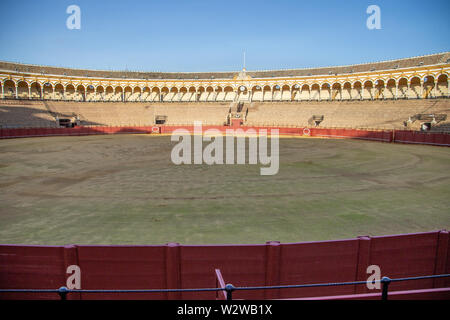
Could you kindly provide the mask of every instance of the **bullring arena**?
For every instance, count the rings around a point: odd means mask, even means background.
[[[379,265],[383,274],[393,279],[450,274],[450,238],[447,229],[450,224],[450,99],[450,52],[432,55],[355,65],[307,69],[196,73],[157,73],[86,70],[0,62],[1,93],[0,110],[0,213],[2,221],[0,228],[0,289],[57,289],[66,284],[68,265],[78,265],[82,271],[82,289],[159,289],[224,288],[225,283],[241,286],[274,286],[367,280],[367,266]],[[174,165],[169,158],[174,144],[169,134],[182,127],[192,132],[195,121],[201,121],[204,130],[213,128],[223,133],[228,129],[278,129],[280,134],[280,168],[277,175],[261,177],[257,165]],[[249,299],[379,299],[382,291],[355,284],[344,286],[236,291],[232,298]],[[390,299],[450,299],[450,278],[426,278],[389,284]],[[222,291],[194,292],[161,291],[154,293],[71,292],[67,299],[226,299]],[[4,299],[59,299],[57,292],[19,292],[0,292]]]

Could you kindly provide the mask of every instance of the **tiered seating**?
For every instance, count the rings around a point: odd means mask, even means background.
[[[424,100],[351,101],[341,102],[259,103],[244,104],[240,114],[245,121],[246,126],[273,126],[310,127],[315,125],[314,117],[324,117],[319,126],[326,128],[392,129],[408,129],[419,130],[422,122],[416,115],[439,115],[437,122],[433,124],[432,131],[450,131],[450,99],[428,99]],[[6,100],[0,103],[0,126],[5,127],[52,127],[57,126],[55,118],[79,118],[83,126],[150,126],[154,124],[157,116],[166,119],[166,125],[191,125],[196,121],[201,121],[203,125],[225,125],[230,110],[237,112],[237,105],[226,103],[151,103],[93,102],[21,101]]]
[[[166,124],[171,125],[188,125],[193,124],[194,121],[201,121],[203,125],[223,125],[226,121],[230,106],[228,103],[216,103],[212,104],[206,103],[174,103],[172,104],[158,104],[154,106],[154,111],[155,115],[164,115],[168,116]]]
[[[201,121],[205,125],[223,125],[226,120],[229,108],[229,104],[185,103],[156,104],[144,103],[117,103],[113,102],[103,103],[92,103],[62,102],[48,101],[47,103],[51,111],[55,112],[60,118],[67,118],[77,116],[81,119],[81,125],[88,125],[121,126],[146,126],[155,124],[155,116],[167,116],[167,124],[174,125],[186,125],[193,124],[194,121]]]
[[[448,114],[450,117],[450,101],[444,99],[434,100],[365,101],[337,102],[312,102],[290,103],[254,103],[250,106],[246,124],[248,125],[303,126],[311,126],[308,122],[314,115],[324,115],[324,120],[320,123],[320,127],[324,127],[374,129],[405,129],[404,122],[415,114],[426,113]],[[414,127],[414,122],[412,129],[419,129]]]
[[[5,100],[0,102],[0,128],[16,128],[39,127],[56,127],[56,121],[47,110],[43,102],[37,101],[9,101]]]
[[[439,123],[431,128],[430,132],[443,132],[450,133],[450,122],[448,118],[447,119],[447,120],[443,122]]]
[[[101,126],[142,126],[151,125],[154,123],[153,108],[145,104],[135,103],[117,103],[113,102],[109,103],[95,103],[91,102],[87,103],[67,102],[52,102],[48,102],[49,107],[53,112],[57,113],[60,118],[78,116],[81,121],[81,125],[88,126],[98,125]]]

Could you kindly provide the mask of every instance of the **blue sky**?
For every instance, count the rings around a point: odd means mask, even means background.
[[[157,71],[228,71],[241,69],[243,52],[246,51],[247,69],[258,70],[345,65],[450,51],[450,0],[372,0],[324,0],[318,1],[286,0],[270,1],[236,0],[221,1],[211,0],[135,1],[63,0],[29,0],[25,1],[3,1],[0,13],[0,60],[78,68]],[[81,8],[81,30],[70,30],[66,28],[67,13],[66,8],[73,3]],[[366,27],[367,7],[374,4],[381,8],[381,30],[370,30]]]

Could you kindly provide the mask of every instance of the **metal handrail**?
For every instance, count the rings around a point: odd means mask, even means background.
[[[354,281],[350,282],[321,283],[311,284],[289,285],[265,286],[260,286],[236,287],[231,284],[227,284],[224,288],[200,288],[178,289],[69,289],[63,286],[58,289],[0,289],[0,293],[58,293],[62,300],[66,300],[67,294],[72,293],[159,293],[182,292],[210,292],[225,291],[227,300],[232,300],[232,294],[234,291],[257,290],[285,289],[300,288],[322,287],[333,286],[356,285],[365,284],[369,281]],[[450,274],[442,274],[438,275],[419,276],[391,279],[388,277],[384,277],[380,280],[374,280],[369,283],[382,283],[382,300],[387,300],[388,294],[388,287],[390,283],[397,282],[415,280],[430,279],[450,277]]]

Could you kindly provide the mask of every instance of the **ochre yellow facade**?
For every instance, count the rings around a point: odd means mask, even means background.
[[[448,58],[444,63],[425,64],[421,63],[411,66],[378,70],[385,66],[386,62],[373,64],[373,68],[367,71],[352,71],[352,66],[348,66],[348,72],[340,73],[331,73],[320,75],[321,69],[311,69],[307,75],[277,76],[271,77],[269,72],[236,72],[234,77],[221,78],[221,73],[208,74],[209,78],[194,76],[190,80],[180,76],[177,80],[176,73],[170,75],[170,79],[165,79],[163,74],[152,79],[137,79],[122,77],[83,76],[75,75],[77,69],[64,69],[64,74],[39,73],[22,71],[27,65],[15,64],[19,67],[0,68],[1,90],[1,99],[24,99],[82,101],[165,102],[211,102],[244,101],[253,102],[290,101],[294,102],[307,101],[373,100],[382,99],[415,99],[445,97],[450,97],[450,81],[448,76],[450,71],[450,62]],[[305,73],[308,69],[291,72],[294,73]],[[403,60],[410,64],[412,58]],[[274,70],[273,74],[282,73]],[[340,70],[345,67],[335,67]]]

